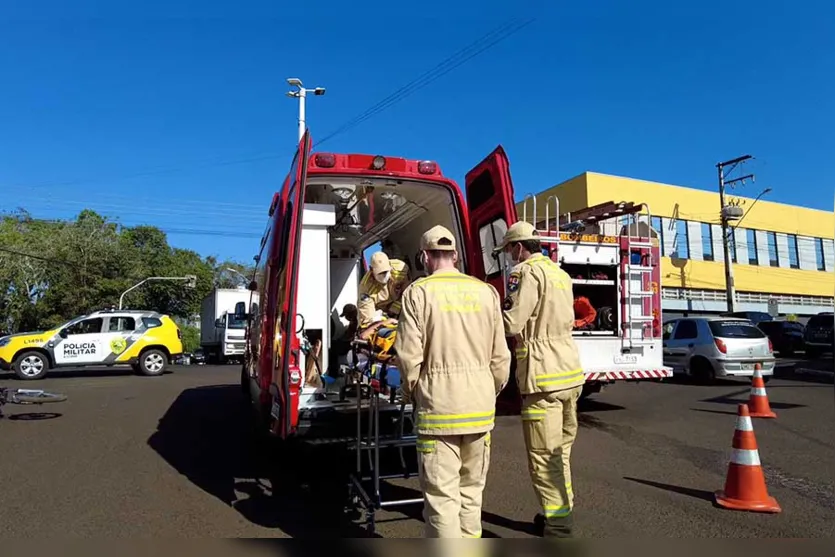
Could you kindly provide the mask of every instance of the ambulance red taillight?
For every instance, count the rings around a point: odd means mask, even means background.
[[[334,154],[330,153],[320,153],[315,155],[314,160],[314,164],[318,167],[327,168],[331,168],[335,166],[336,158]]]
[[[422,161],[418,163],[418,172],[421,174],[435,174],[437,171],[437,163],[430,161]]]

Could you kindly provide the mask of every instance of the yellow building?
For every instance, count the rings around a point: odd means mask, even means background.
[[[669,312],[721,312],[727,310],[722,239],[719,215],[719,193],[622,177],[587,172],[536,195],[539,220],[544,215],[546,200],[554,194],[559,198],[561,215],[609,201],[648,202],[652,215],[652,226],[661,238],[662,260],[663,308]],[[736,311],[766,311],[769,298],[777,299],[780,314],[812,315],[822,311],[832,311],[835,288],[835,259],[833,251],[834,214],[830,212],[754,199],[726,195],[726,203],[732,199],[738,201],[745,214],[739,222],[733,222],[731,255],[736,291]],[[748,184],[746,190],[756,195],[761,190]],[[521,219],[524,206],[519,202],[517,209]],[[529,201],[527,212],[529,221],[532,207]]]

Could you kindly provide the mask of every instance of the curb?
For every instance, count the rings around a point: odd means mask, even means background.
[[[835,371],[818,370],[807,368],[795,368],[794,373],[801,375],[813,375],[827,377],[831,377],[835,375]]]

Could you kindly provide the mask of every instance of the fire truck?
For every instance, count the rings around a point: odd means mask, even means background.
[[[311,343],[319,345],[316,367],[322,375],[346,363],[331,350],[341,329],[340,312],[346,304],[357,304],[360,281],[366,270],[364,251],[387,240],[409,265],[412,280],[426,273],[419,257],[419,239],[424,231],[435,224],[444,225],[458,237],[460,270],[487,281],[503,295],[510,263],[492,252],[509,226],[518,219],[508,159],[501,145],[466,175],[464,190],[442,172],[437,162],[367,154],[312,153],[309,131],[303,137],[282,188],[273,196],[250,290],[256,292],[247,314],[247,345],[241,377],[242,387],[256,411],[259,427],[283,439],[321,434],[353,411],[342,390],[307,383]],[[659,244],[646,204],[613,201],[572,214],[561,213],[556,195],[543,201],[529,195],[520,216],[534,224],[542,238],[543,251],[572,276],[577,316],[575,335],[587,381],[586,394],[599,390],[601,385],[617,381],[656,380],[672,376],[672,369],[663,366]],[[507,389],[511,394],[516,384],[512,378]]]

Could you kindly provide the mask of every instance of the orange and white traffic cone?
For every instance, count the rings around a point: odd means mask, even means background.
[[[748,404],[750,411],[750,416],[757,418],[776,418],[777,414],[771,410],[766,391],[761,369],[761,364],[755,364],[754,375],[752,379],[752,384]]]
[[[773,513],[781,513],[781,508],[775,499],[768,494],[763,471],[759,457],[758,450],[748,406],[740,403],[738,411],[738,418],[733,439],[733,452],[729,465],[724,490],[715,492],[715,499],[717,504],[727,509]]]

